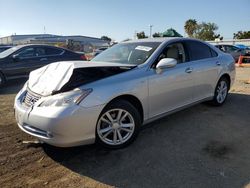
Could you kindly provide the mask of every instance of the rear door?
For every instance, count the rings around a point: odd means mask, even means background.
[[[65,50],[59,48],[51,47],[45,47],[46,51],[46,56],[47,64],[50,63],[56,62],[59,61],[68,60],[65,56],[64,58],[64,54]]]
[[[192,73],[194,81],[194,93],[193,97],[194,101],[198,101],[208,97],[213,96],[214,90],[219,73],[222,68],[221,67],[221,63],[218,57],[218,55],[214,50],[204,43],[197,41],[191,41],[191,40],[185,42],[187,48],[189,53],[190,61],[190,66],[192,70]]]

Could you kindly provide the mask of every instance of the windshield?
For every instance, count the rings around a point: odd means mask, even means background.
[[[20,49],[20,46],[15,46],[17,47],[13,47],[6,50],[0,53],[0,58],[4,58],[8,56],[17,50]]]
[[[136,42],[132,43],[124,43],[118,44],[104,51],[90,61],[99,61],[116,63],[131,64],[138,65],[144,63],[150,56],[160,44],[160,42]]]

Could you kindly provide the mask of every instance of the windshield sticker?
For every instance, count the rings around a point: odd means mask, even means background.
[[[138,46],[134,49],[145,51],[147,51],[147,52],[151,50],[152,48],[151,47],[143,46]]]

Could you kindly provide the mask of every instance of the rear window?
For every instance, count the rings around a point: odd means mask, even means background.
[[[188,41],[187,44],[188,49],[190,57],[191,62],[192,61],[204,59],[211,58],[217,56],[217,53],[208,46],[207,45],[197,41]]]

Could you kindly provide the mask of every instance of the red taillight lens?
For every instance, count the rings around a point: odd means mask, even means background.
[[[85,55],[81,55],[80,58],[83,60],[87,60],[86,56]]]

